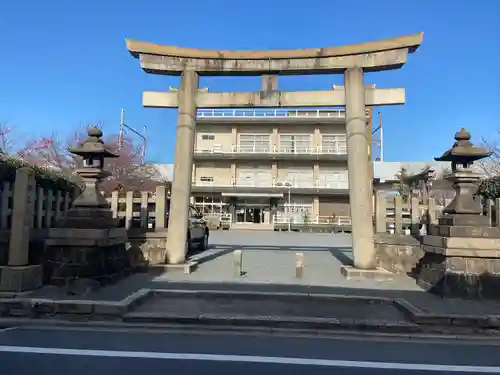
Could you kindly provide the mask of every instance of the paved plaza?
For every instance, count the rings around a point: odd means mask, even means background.
[[[391,282],[377,282],[369,280],[358,281],[346,280],[340,273],[340,267],[344,264],[352,264],[351,236],[344,234],[325,234],[290,232],[244,231],[226,231],[211,233],[209,250],[202,253],[193,255],[191,259],[200,262],[196,272],[188,275],[180,273],[167,273],[158,277],[158,281],[223,282],[242,283],[291,284],[318,286],[361,288],[366,289],[394,289],[417,290],[415,283],[412,279],[405,277],[398,278]],[[243,254],[243,276],[236,276],[234,270],[234,258],[233,251],[240,249]],[[296,278],[295,273],[295,263],[296,253],[304,253],[304,272],[302,278]]]

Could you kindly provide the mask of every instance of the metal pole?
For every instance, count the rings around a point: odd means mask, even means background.
[[[122,108],[121,113],[120,129],[119,136],[119,140],[118,144],[119,150],[123,147],[125,131],[125,129],[127,129],[139,137],[143,140],[143,148],[141,154],[142,163],[146,162],[145,161],[147,144],[147,128],[145,124],[143,127],[143,134],[140,133],[131,127],[124,123],[124,111]]]
[[[143,127],[143,142],[142,159],[142,163],[144,164],[146,156],[147,142],[147,128],[145,124]]]
[[[380,138],[380,161],[384,161],[384,157],[383,140],[383,133],[382,120],[382,116],[381,112],[378,112],[379,120]]]
[[[122,150],[121,149],[123,145],[124,131],[124,109],[121,109],[120,130],[119,128],[118,150]]]
[[[288,189],[288,223],[288,231],[291,231],[291,219],[290,215],[291,207],[291,186],[289,186]]]

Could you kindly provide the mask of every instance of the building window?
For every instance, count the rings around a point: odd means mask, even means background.
[[[213,134],[202,134],[202,140],[215,140],[215,135]]]
[[[270,135],[246,134],[241,134],[239,138],[239,148],[238,146],[240,152],[269,152],[270,146]]]
[[[340,135],[322,135],[322,153],[335,154],[347,154],[347,146],[346,135],[338,134]]]
[[[312,188],[315,186],[314,181],[314,173],[313,168],[302,168],[304,169],[286,170],[286,181],[290,184],[292,188]]]
[[[321,171],[318,180],[318,188],[339,189],[347,189],[349,185],[348,184],[348,171],[337,170],[339,171]]]
[[[310,139],[311,139],[310,135],[280,135],[280,151],[290,153],[311,152],[311,144]]]
[[[313,204],[306,200],[296,199],[292,199],[290,204],[286,201],[278,204],[277,209],[275,216],[275,222],[279,223],[282,222],[289,222],[297,224],[302,224],[309,220],[309,222],[316,219],[313,216]]]
[[[198,210],[202,212],[207,216],[219,216],[228,212],[228,204],[223,202],[221,197],[205,196],[207,197],[195,197],[195,206]]]

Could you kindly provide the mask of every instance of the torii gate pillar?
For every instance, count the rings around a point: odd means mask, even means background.
[[[374,232],[372,215],[372,191],[369,171],[370,165],[367,157],[368,147],[372,147],[367,140],[366,120],[364,74],[362,68],[348,68],[344,74],[346,121],[346,129],[348,156],[348,169],[349,195],[352,229],[352,247],[358,251],[354,252],[354,267],[361,269],[375,269],[376,254],[373,239]]]
[[[184,70],[181,75],[181,79],[180,88],[178,92],[178,117],[176,131],[176,144],[174,158],[174,177],[171,191],[170,210],[168,226],[167,247],[167,257],[166,261],[171,264],[179,264],[185,262],[187,251],[187,237],[189,217],[189,207],[191,191],[193,160],[193,150],[195,138],[196,116],[197,109],[196,104],[196,94],[198,90],[199,81],[199,77],[198,73],[192,70]]]

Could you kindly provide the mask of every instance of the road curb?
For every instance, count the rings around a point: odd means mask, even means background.
[[[240,327],[258,326],[263,328],[321,330],[348,330],[371,331],[394,333],[414,333],[435,330],[439,331],[447,327],[486,330],[500,330],[500,315],[432,314],[423,311],[404,299],[400,298],[375,297],[303,292],[261,292],[214,290],[158,289],[142,289],[120,301],[70,300],[54,300],[21,296],[10,298],[0,298],[0,317],[7,319],[12,318],[34,318],[39,321],[61,317],[70,317],[75,321],[101,321],[112,320],[127,323],[168,324],[203,326]],[[407,321],[387,321],[364,319],[347,319],[300,317],[233,315],[215,315],[207,314],[184,316],[155,313],[135,312],[134,309],[150,299],[160,295],[169,296],[184,296],[188,298],[240,298],[260,300],[267,298],[299,302],[305,299],[337,301],[344,304],[355,303],[378,304],[391,305],[403,313]]]
[[[406,322],[383,321],[371,320],[358,320],[327,318],[295,317],[259,316],[234,315],[230,316],[206,314],[187,316],[183,316],[153,313],[129,313],[124,315],[123,320],[125,322],[135,323],[193,325],[204,326],[233,327],[254,327],[284,329],[311,330],[353,330],[392,333],[417,333],[421,332],[419,325]]]
[[[120,301],[71,300],[55,300],[43,298],[30,298],[24,297],[4,298],[0,298],[0,317],[35,317],[59,315],[88,315],[113,316],[120,317],[141,303],[150,296],[154,295],[154,291],[147,289],[142,289]]]

